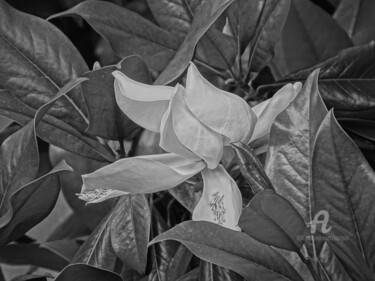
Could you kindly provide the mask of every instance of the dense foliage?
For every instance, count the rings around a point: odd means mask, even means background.
[[[7,280],[4,265],[30,265],[30,271],[11,280],[47,280],[170,281],[197,280],[240,281],[270,280],[361,281],[375,279],[375,94],[375,2],[371,0],[120,0],[104,1],[56,0],[52,1],[0,0],[0,224],[0,280]],[[34,236],[29,233],[59,206],[61,199],[69,205],[70,212],[62,222],[49,221],[46,239]],[[207,212],[214,209],[214,218]]]

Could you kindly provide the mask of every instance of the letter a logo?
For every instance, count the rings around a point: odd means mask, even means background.
[[[327,228],[327,226],[329,219],[329,213],[325,210],[320,210],[314,217],[314,219],[310,222],[311,228],[311,233],[314,234],[315,234],[317,227],[318,224],[321,224],[321,232],[324,234],[328,233],[332,228],[332,226],[331,226]],[[323,218],[322,220],[318,219],[322,216],[323,216]]]

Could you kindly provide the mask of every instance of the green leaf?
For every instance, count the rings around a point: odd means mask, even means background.
[[[329,225],[339,230],[343,229],[350,234],[350,238],[361,252],[365,259],[367,266],[375,273],[375,238],[373,234],[375,227],[375,207],[373,203],[375,196],[375,174],[355,144],[340,127],[334,117],[332,110],[326,117],[321,125],[315,142],[312,165],[312,169],[313,189],[311,190],[312,204],[312,214],[316,215],[319,211],[324,210],[328,212],[329,216]]]
[[[144,274],[147,262],[147,246],[149,239],[151,220],[150,210],[145,195],[141,194],[136,195],[125,195],[120,198],[113,212],[110,225],[111,239],[112,246],[116,254],[125,266],[129,267],[137,271],[141,274]]]
[[[64,269],[57,277],[54,281],[73,281],[71,280],[80,281],[88,281],[86,280],[95,281],[104,281],[102,280],[111,281],[124,281],[121,277],[113,272],[97,268],[89,265],[83,264],[71,264]]]
[[[306,226],[304,221],[295,208],[291,205],[289,201],[270,190],[264,190],[257,194],[244,209],[239,221],[239,226],[243,231],[259,241],[268,245],[291,251],[294,251],[298,253],[304,242],[303,238]]]
[[[64,34],[51,24],[44,20],[15,10],[4,1],[0,1],[0,17],[2,21],[0,32],[0,114],[9,118],[23,125],[27,124],[34,116],[37,109],[54,97],[61,87],[71,80],[88,70],[84,61],[73,45]],[[53,105],[38,129],[38,136],[55,145],[82,155],[100,160],[105,159],[105,154],[94,140],[81,135],[87,127],[86,107],[81,92],[77,89],[68,97],[63,98]]]
[[[290,11],[283,29],[279,47],[278,46],[275,59],[276,67],[282,76],[294,71],[310,66],[337,54],[338,51],[352,46],[352,42],[346,33],[331,16],[322,9],[310,1],[306,0],[292,0]]]
[[[116,70],[120,70],[129,77],[141,83],[151,84],[151,78],[146,64],[139,56],[130,56],[122,60],[117,65],[104,67],[96,70],[85,73],[85,77],[90,79],[82,84],[82,90],[85,98],[89,113],[89,126],[87,132],[94,136],[99,136],[106,139],[119,140],[123,140],[133,132],[138,126],[127,117],[119,108],[115,99],[114,86],[114,78],[111,73]]]
[[[207,262],[203,260],[200,260],[200,262],[199,281],[242,281],[245,279],[244,278],[231,271],[227,269],[211,263]]]
[[[188,268],[193,255],[192,254],[184,245],[180,245],[176,253],[169,263],[167,273],[167,281],[172,281],[176,280],[182,276],[183,276],[186,271]]]
[[[341,0],[341,1],[335,12],[334,17],[337,21],[345,30],[356,45],[366,44],[370,42],[375,39],[375,19],[373,15],[375,11],[375,2],[370,0]]]
[[[169,193],[183,206],[191,213],[192,213],[199,200],[199,196],[196,191],[194,187],[190,186],[188,183],[184,182],[177,186],[168,190]]]
[[[313,144],[319,127],[327,112],[318,90],[318,78],[319,70],[315,70],[308,78],[300,92],[291,104],[282,112],[277,116],[271,128],[270,136],[268,157],[265,166],[265,170],[271,181],[277,193],[284,197],[295,207],[306,223],[311,220],[309,210],[309,190],[312,184],[310,179]]]
[[[92,28],[107,40],[115,53],[122,58],[136,54],[142,57],[147,63],[150,68],[158,72],[162,71],[173,57],[179,46],[179,42],[166,31],[136,13],[111,3],[100,1],[85,1],[66,11],[52,16],[49,19],[65,16],[78,16],[84,18]]]
[[[195,255],[204,260],[227,268],[236,272],[250,281],[257,280],[265,280],[269,279],[276,280],[303,280],[296,271],[274,250],[243,233],[231,230],[209,222],[199,221],[188,221],[180,224],[168,231],[163,233],[151,241],[151,245],[166,240],[175,240],[183,244]]]
[[[214,22],[230,4],[234,0],[208,0],[202,1],[201,5],[196,9],[197,11],[194,15],[189,31],[186,35],[184,40],[181,44],[175,55],[164,70],[159,76],[155,82],[155,84],[168,84],[183,74],[193,56],[194,51],[197,43]]]
[[[177,280],[175,281],[199,281],[199,273],[200,271],[198,266],[197,268],[196,268],[185,274]]]
[[[258,23],[259,18],[261,14],[266,1],[264,0],[249,1],[247,0],[235,0],[229,7],[227,11],[228,19],[229,24],[234,37],[239,48],[239,55],[242,55],[248,45],[253,37]]]
[[[50,250],[36,243],[16,243],[0,247],[0,262],[2,263],[14,265],[32,265],[36,266],[50,269],[60,271],[69,264],[69,260],[62,256],[57,254]]]
[[[275,46],[280,36],[289,11],[291,0],[269,0],[264,2],[256,30],[250,44],[250,52],[248,65],[249,65],[248,73],[253,72],[260,72],[266,64],[270,61],[273,56]]]
[[[241,171],[241,173],[248,183],[254,194],[256,194],[261,191],[266,189],[275,190],[264,170],[263,165],[262,165],[252,149],[248,146],[242,143],[231,143],[232,147],[234,148],[236,159]]]

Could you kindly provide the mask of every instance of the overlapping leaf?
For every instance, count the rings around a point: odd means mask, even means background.
[[[19,12],[4,1],[0,1],[0,15],[2,22],[0,29],[0,114],[5,116],[23,125],[27,124],[34,116],[37,109],[54,97],[58,90],[70,80],[88,70],[86,65],[79,53],[65,35],[51,24],[37,17]],[[82,136],[87,127],[86,106],[79,90],[75,90],[70,96],[60,100],[52,106],[49,112],[44,118],[38,129],[38,136],[49,142],[78,154],[100,160],[111,158],[107,151],[93,139]]]
[[[123,279],[118,275],[110,271],[105,270],[88,265],[84,264],[72,264],[68,266],[56,277],[55,281],[66,281],[77,280],[84,281],[88,280],[93,281],[104,281],[102,280],[111,281],[123,281]]]
[[[285,260],[273,249],[257,241],[244,233],[227,229],[213,223],[200,221],[188,221],[180,224],[155,238],[151,243],[152,244],[166,240],[175,240],[182,243],[191,251],[200,258],[206,261],[214,263],[232,270],[238,273],[250,281],[255,280],[265,280],[269,279],[276,280],[303,280],[289,263]]]

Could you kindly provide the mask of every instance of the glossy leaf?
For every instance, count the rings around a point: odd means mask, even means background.
[[[111,3],[107,3],[100,1],[85,1],[64,12],[51,16],[50,19],[65,16],[78,16],[84,18],[88,23],[95,30],[108,41],[114,52],[121,58],[136,54],[145,59],[150,68],[158,72],[162,71],[173,57],[179,46],[179,42],[166,31],[147,20],[136,13]]]
[[[111,239],[113,250],[124,265],[138,271],[142,275],[145,271],[147,260],[147,245],[149,241],[151,218],[148,202],[143,194],[139,194],[137,195],[126,195],[120,198],[114,210],[110,225]]]
[[[250,281],[255,280],[265,280],[269,279],[276,280],[302,280],[296,271],[273,249],[255,240],[249,236],[241,232],[231,230],[209,222],[188,221],[180,224],[168,231],[160,235],[151,241],[151,245],[166,240],[175,240],[185,245],[195,255],[204,260],[227,268],[236,272]]]
[[[271,181],[277,193],[287,199],[295,207],[306,222],[310,222],[309,205],[309,190],[312,183],[310,178],[313,144],[319,127],[327,112],[318,90],[318,77],[319,71],[317,70],[311,74],[298,95],[294,100],[283,112],[279,114],[271,128],[268,157],[265,166],[265,170]]]
[[[82,58],[71,42],[66,38],[64,34],[51,24],[42,19],[15,10],[4,1],[0,2],[0,16],[2,20],[0,31],[1,36],[0,53],[0,114],[5,116],[23,125],[27,124],[34,116],[37,109],[54,97],[61,87],[71,80],[88,70],[86,65]],[[55,145],[85,156],[100,160],[105,159],[106,154],[102,147],[96,141],[81,134],[87,127],[86,107],[81,92],[77,89],[70,96],[66,96],[53,105],[38,129],[38,136]]]
[[[370,42],[375,39],[375,20],[373,14],[375,11],[375,3],[370,0],[342,0],[337,8],[335,12],[334,17],[338,22],[346,31],[355,44],[358,45],[366,44]]]
[[[236,160],[240,168],[242,174],[248,183],[254,194],[261,192],[262,190],[269,189],[273,190],[274,188],[271,182],[266,174],[262,165],[252,149],[246,145],[242,143],[233,143],[231,144],[234,149],[236,157]]]
[[[94,231],[87,239],[78,251],[74,257],[72,263],[81,263],[108,270],[113,271],[115,268],[116,259],[117,259],[115,252],[112,247],[111,240],[111,231],[110,226],[114,213],[112,210],[101,222]]]
[[[311,190],[312,202],[312,214],[316,214],[321,210],[327,211],[329,215],[329,222],[334,228],[343,229],[350,233],[354,243],[360,250],[366,261],[366,265],[375,273],[375,254],[374,250],[375,240],[372,234],[375,227],[374,221],[375,215],[375,208],[372,203],[372,199],[375,195],[375,174],[357,147],[340,127],[334,117],[331,111],[324,120],[319,129],[314,148],[312,167],[313,190]]]
[[[112,66],[108,66],[88,72],[83,75],[90,79],[82,84],[82,91],[85,98],[88,109],[90,122],[87,132],[94,136],[99,136],[106,139],[119,140],[123,140],[133,132],[138,126],[131,121],[119,108],[116,102],[114,90],[114,78],[112,74],[115,70],[119,70],[131,78],[142,83],[151,84],[151,78],[146,64],[139,56],[131,56],[124,59],[116,65]]]
[[[164,70],[159,76],[155,82],[157,84],[166,84],[171,82],[183,74],[193,56],[196,45],[198,41],[233,0],[207,0],[202,2],[194,16],[190,29],[175,55]]]
[[[281,69],[281,73],[285,75],[289,73],[317,63],[332,56],[336,55],[338,51],[352,46],[352,42],[346,33],[331,16],[322,9],[310,1],[306,0],[292,0],[290,11],[283,30],[279,47],[277,51],[276,59],[276,63]]]
[[[94,267],[89,265],[83,264],[71,264],[64,269],[56,278],[55,281],[69,281],[73,280],[78,281],[104,281],[102,280],[111,281],[123,281],[123,279],[118,275],[110,271],[105,270]]]
[[[259,241],[268,245],[291,251],[299,252],[304,242],[303,236],[305,231],[306,225],[302,218],[294,207],[288,201],[271,190],[264,190],[257,194],[244,209],[239,221],[239,226],[243,231]]]
[[[249,68],[248,72],[260,72],[266,64],[270,61],[273,56],[275,46],[279,38],[289,11],[289,8],[291,4],[290,0],[271,0],[264,3],[255,33],[250,43]]]

